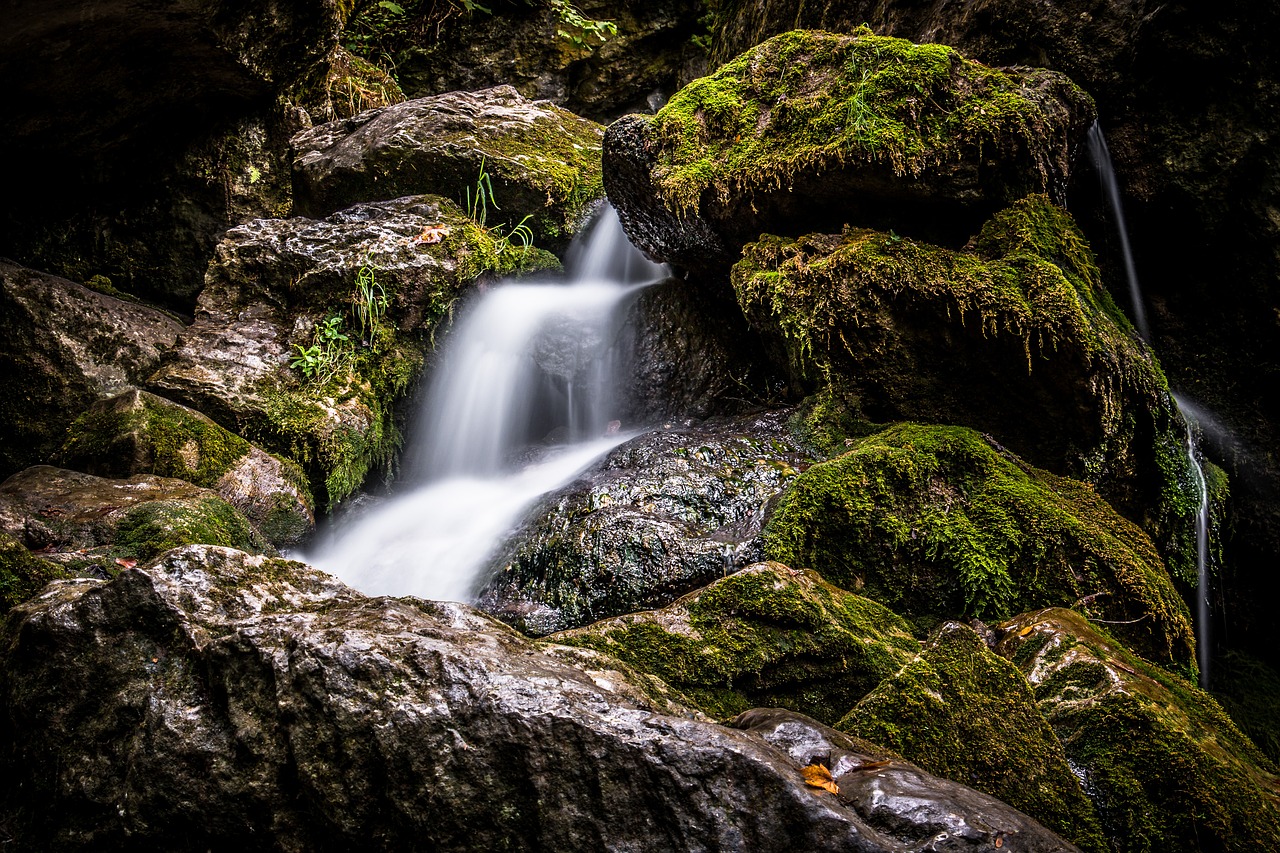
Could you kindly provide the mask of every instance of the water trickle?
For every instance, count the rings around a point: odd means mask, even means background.
[[[1107,198],[1118,233],[1131,300],[1134,325],[1143,340],[1150,342],[1151,337],[1133,255],[1131,250],[1118,182],[1104,134],[1099,124],[1096,120],[1088,130],[1087,143],[1093,165],[1098,174],[1103,191]]]
[[[368,594],[411,595],[432,599],[467,600],[475,591],[477,575],[501,538],[538,497],[564,484],[625,437],[611,421],[616,367],[611,345],[616,334],[620,306],[636,288],[663,278],[666,269],[648,261],[628,243],[613,209],[607,206],[586,237],[569,251],[567,283],[506,283],[485,292],[458,322],[445,345],[405,455],[406,481],[417,487],[388,500],[345,529],[334,531],[325,545],[302,558]],[[537,463],[521,465],[516,461],[549,435],[560,444],[539,453]]]
[[[1199,504],[1196,520],[1196,554],[1197,576],[1196,609],[1197,659],[1199,669],[1199,684],[1202,689],[1210,689],[1210,660],[1211,642],[1209,614],[1210,581],[1208,572],[1209,518],[1209,490],[1196,443],[1195,423],[1184,407],[1182,401],[1175,395],[1174,399],[1178,405],[1186,426],[1188,455],[1199,492]]]

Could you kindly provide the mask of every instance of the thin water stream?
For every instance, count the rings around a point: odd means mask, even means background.
[[[1087,133],[1087,143],[1091,158],[1111,210],[1118,234],[1131,299],[1133,323],[1143,340],[1150,342],[1151,336],[1133,254],[1130,245],[1119,185],[1105,137],[1099,123],[1095,121]]]
[[[611,207],[605,209],[583,241],[569,252],[567,282],[532,284],[511,282],[494,287],[473,303],[447,339],[405,454],[406,491],[387,500],[301,558],[366,593],[466,601],[474,594],[487,559],[529,506],[542,495],[565,484],[626,437],[612,417],[617,379],[612,347],[623,303],[639,288],[665,277],[665,268],[647,261],[627,240]],[[560,444],[545,445],[546,436],[556,437]]]

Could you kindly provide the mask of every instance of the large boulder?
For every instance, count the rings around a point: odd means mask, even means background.
[[[669,425],[620,445],[571,484],[541,500],[492,561],[493,575],[477,598],[479,607],[533,634],[543,634],[642,609],[660,607],[722,575],[758,561],[763,556],[760,534],[769,501],[805,466],[809,457],[792,443],[785,429],[786,413],[771,413],[693,427]]]
[[[109,479],[47,466],[35,466],[0,482],[0,533],[11,537],[43,558],[75,570],[97,574],[114,573],[120,566],[151,559],[166,550],[188,544],[226,546],[258,552],[269,547],[242,513],[214,492],[177,479],[142,474],[125,479]]]
[[[857,399],[862,414],[874,421],[910,420],[965,425],[987,433],[1031,463],[1092,484],[1124,514],[1150,531],[1178,575],[1194,584],[1194,520],[1200,492],[1187,457],[1185,429],[1158,364],[1108,296],[1088,246],[1069,214],[1042,196],[1030,196],[992,217],[962,251],[954,251],[887,233],[863,229],[797,238],[764,236],[746,248],[731,277],[740,303],[751,324],[771,337],[790,365],[797,384],[837,383]]]
[[[1147,535],[1120,516],[1087,485],[1032,468],[967,428],[902,424],[857,442],[849,452],[803,471],[782,495],[765,531],[766,556],[792,566],[813,568],[834,584],[857,591],[928,627],[943,619],[967,616],[1004,618],[1039,606],[1087,604],[1098,617],[1115,623],[1116,632],[1149,659],[1194,671],[1195,647],[1190,615]]]
[[[877,37],[864,30],[852,37],[799,30],[778,36],[686,87],[654,117],[630,116],[611,125],[605,139],[606,188],[632,241],[652,257],[694,269],[723,268],[736,261],[740,247],[763,232],[796,235],[816,230],[837,230],[847,223],[889,229],[946,243],[963,242],[969,231],[994,211],[1032,192],[1051,192],[1060,199],[1074,151],[1094,115],[1091,99],[1062,75],[1030,69],[995,70],[965,59],[949,48]]]
[[[0,315],[4,316],[5,338],[0,347],[0,419],[5,437],[0,447],[0,476],[51,459],[69,423],[94,401],[116,394],[145,377],[156,365],[162,353],[172,346],[184,326],[176,318],[156,309],[97,292],[76,283],[0,260]]]
[[[1109,851],[1095,810],[1071,768],[1061,743],[1037,708],[1035,697],[1023,674],[1008,661],[993,653],[972,627],[947,621],[934,633],[918,656],[871,691],[835,727],[885,747],[932,772],[982,789],[1034,817],[1087,851]]]
[[[314,503],[304,473],[296,463],[267,453],[195,411],[144,391],[131,389],[115,397],[97,402],[71,424],[59,458],[60,464],[102,477],[125,478],[138,474],[150,474],[186,480],[194,485],[211,489],[242,512],[277,547],[296,546],[315,526]]]
[[[469,851],[642,849],[648,851],[749,850],[886,851],[922,849],[944,838],[950,850],[1075,850],[1034,821],[988,796],[924,773],[905,762],[880,763],[849,738],[797,715],[770,714],[737,730],[663,712],[616,671],[581,669],[466,606],[363,596],[300,564],[211,547],[189,547],[107,582],[62,581],[10,614],[0,639],[0,819],[11,837],[27,849],[204,851],[211,848],[345,850],[363,846]],[[838,794],[804,784],[802,766],[824,761],[840,784]]]
[[[539,244],[562,249],[581,225],[591,205],[601,197],[600,150],[603,128],[549,103],[528,101],[509,85],[476,92],[454,92],[383,107],[304,131],[292,139],[296,213],[319,218],[352,204],[426,193],[441,195],[476,206],[476,215],[492,224],[505,223],[509,229],[524,221]]]
[[[433,332],[475,278],[559,265],[548,253],[519,247],[489,233],[443,197],[417,196],[353,207],[325,219],[257,220],[228,231],[208,272],[195,321],[150,379],[148,387],[206,414],[226,428],[304,466],[317,497],[331,506],[360,486],[372,471],[386,468],[400,442],[394,406],[407,395],[433,345]]]
[[[723,720],[756,706],[786,707],[832,725],[866,694],[911,661],[920,648],[904,620],[877,603],[828,584],[812,572],[799,572],[777,563],[761,563],[721,578],[665,607],[606,620],[549,636],[548,641],[594,649],[622,660],[639,671],[652,673],[683,695],[687,703]]]
[[[1024,614],[998,627],[1003,637],[995,649],[1025,673],[1041,711],[1058,736],[1096,806],[1106,835],[1116,851],[1162,850],[1175,851],[1280,849],[1280,782],[1265,756],[1242,734],[1212,698],[1182,678],[1150,665],[1077,613],[1061,608]]]

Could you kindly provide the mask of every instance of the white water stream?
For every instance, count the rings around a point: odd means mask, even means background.
[[[1099,123],[1095,121],[1088,130],[1087,143],[1091,158],[1111,210],[1118,234],[1131,299],[1133,320],[1135,327],[1144,341],[1151,342],[1151,337],[1133,255],[1131,250],[1118,181],[1105,138]]]
[[[406,451],[405,479],[413,488],[384,502],[303,559],[366,593],[467,601],[476,591],[485,562],[528,507],[542,495],[569,482],[594,461],[626,438],[611,419],[616,380],[610,346],[621,304],[636,288],[663,278],[665,269],[648,261],[629,244],[611,207],[605,209],[584,241],[570,251],[567,283],[505,283],[482,295],[451,331],[428,389],[419,424]],[[549,434],[566,442],[539,454],[537,463],[521,465],[514,460]]]

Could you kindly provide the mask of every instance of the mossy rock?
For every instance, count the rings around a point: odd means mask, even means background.
[[[661,609],[624,616],[547,637],[553,643],[588,647],[614,656],[636,669],[657,676],[685,696],[688,703],[714,717],[727,718],[759,705],[786,707],[828,722],[838,720],[857,700],[912,658],[920,648],[902,619],[878,604],[828,584],[813,573],[797,572],[775,562],[755,565],[715,582]]]
[[[206,414],[228,430],[301,465],[318,500],[331,507],[361,486],[373,471],[387,472],[401,439],[395,406],[406,398],[435,342],[435,332],[452,314],[454,304],[479,276],[495,277],[560,267],[547,251],[515,245],[480,226],[447,199],[424,196],[356,206],[324,219],[257,220],[230,230],[219,245],[194,320],[147,386]],[[361,324],[362,291],[385,306],[378,321]]]
[[[1003,618],[1040,607],[1087,601],[1091,614],[1120,623],[1116,628],[1130,645],[1153,660],[1194,671],[1194,640],[1189,613],[1146,534],[1116,513],[1089,486],[1030,467],[975,432],[964,428],[900,424],[857,442],[849,452],[805,470],[782,495],[764,533],[768,558],[816,570],[832,583],[858,591],[913,619],[918,628],[927,628],[943,619],[967,616]]]
[[[134,389],[94,405],[71,425],[60,455],[60,463],[103,477],[121,478],[143,473],[181,479],[213,491],[238,508],[277,547],[295,546],[314,528],[313,500],[303,471],[296,463],[268,454],[199,413],[155,395]]]
[[[1262,661],[1244,653],[1233,651],[1213,661],[1210,684],[1212,693],[1235,722],[1267,756],[1274,765],[1280,766],[1280,672]]]
[[[481,220],[511,228],[524,222],[541,246],[564,248],[603,192],[600,159],[602,126],[548,103],[528,101],[509,85],[474,92],[451,92],[366,111],[353,118],[334,122],[302,132],[292,139],[296,210],[310,216],[324,216],[352,204],[426,193],[442,195],[476,207]]]
[[[995,649],[1025,673],[1035,692],[1039,708],[1057,734],[1098,811],[1106,836],[1116,851],[1247,851],[1280,849],[1280,782],[1271,763],[1237,727],[1212,697],[1184,679],[1149,664],[1072,610],[1054,609],[1022,615],[999,627],[1004,636]]]
[[[981,637],[969,626],[947,621],[931,637],[919,656],[864,697],[835,727],[890,749],[934,774],[958,781],[993,795],[1033,817],[1086,851],[1108,851],[1096,812],[1069,765],[1061,743],[1039,711],[1033,693],[1021,671],[989,650]]]
[[[116,573],[120,566],[148,560],[172,548],[188,544],[204,544],[228,547],[256,554],[271,550],[270,545],[238,509],[211,491],[180,480],[141,474],[125,479],[108,479],[46,466],[34,466],[0,483],[0,532],[15,538],[27,547],[40,550],[41,557],[73,571],[99,575]]]
[[[1200,496],[1186,452],[1185,430],[1154,355],[1136,336],[1103,287],[1091,250],[1069,214],[1042,195],[1025,198],[991,218],[963,251],[955,251],[881,232],[853,228],[838,235],[811,235],[797,239],[766,236],[746,248],[731,277],[738,299],[750,322],[772,340],[800,386],[835,385],[863,419],[880,422],[903,420],[962,424],[985,432],[1033,464],[1094,484],[1113,505],[1152,534],[1176,575],[1194,586],[1194,519]]]
[[[852,36],[800,30],[776,36],[684,88],[654,117],[630,116],[611,125],[605,136],[606,187],[634,243],[654,257],[697,269],[734,262],[739,248],[762,232],[792,234],[838,228],[847,223],[884,228],[947,242],[963,238],[992,212],[1032,192],[1062,192],[1073,153],[1094,115],[1092,99],[1062,75],[1038,69],[994,69],[966,59],[949,47],[878,37],[863,28]]]
[[[0,533],[0,615],[7,613],[9,609],[35,596],[50,581],[68,577],[67,571],[58,564],[41,558],[33,554],[11,535]]]

